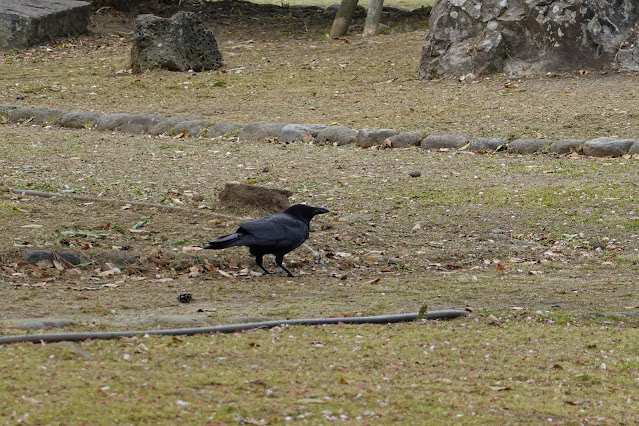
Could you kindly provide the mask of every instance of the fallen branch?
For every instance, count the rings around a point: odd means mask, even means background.
[[[161,209],[167,211],[176,211],[186,213],[201,214],[235,220],[242,220],[242,218],[226,214],[213,212],[202,209],[202,210],[147,202],[115,199],[111,198],[85,196],[81,195],[64,194],[49,192],[10,188],[8,192],[20,195],[48,198],[59,198],[70,199],[80,201],[97,202],[126,205],[127,204],[144,207]]]
[[[50,334],[37,334],[6,336],[0,337],[0,345],[5,344],[26,342],[37,343],[47,343],[65,341],[83,341],[89,339],[112,339],[122,337],[132,337],[148,335],[188,335],[222,333],[232,333],[252,329],[271,328],[283,325],[315,325],[340,324],[385,324],[411,321],[425,319],[431,320],[440,319],[452,319],[470,315],[466,310],[442,310],[423,313],[412,313],[392,315],[360,317],[319,318],[269,321],[208,327],[187,328],[156,330],[100,332],[64,333]]]

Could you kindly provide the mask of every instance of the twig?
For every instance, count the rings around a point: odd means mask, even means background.
[[[62,198],[80,201],[101,202],[106,203],[119,204],[123,205],[127,204],[144,207],[161,209],[168,211],[177,211],[186,213],[201,214],[235,220],[242,220],[242,218],[231,215],[204,210],[200,210],[176,206],[165,205],[154,203],[138,201],[122,200],[110,198],[85,196],[81,195],[64,194],[49,192],[29,190],[10,188],[8,192],[16,194],[23,195],[47,198]]]

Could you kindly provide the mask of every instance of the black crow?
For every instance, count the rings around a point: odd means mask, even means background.
[[[303,244],[309,235],[309,225],[311,220],[315,215],[327,213],[328,209],[320,207],[313,207],[302,204],[297,204],[287,208],[284,212],[259,219],[241,223],[236,232],[219,238],[205,245],[203,249],[222,249],[237,246],[248,246],[251,255],[255,256],[255,260],[258,266],[267,274],[273,273],[264,268],[262,263],[264,254],[273,254],[277,265],[287,272],[288,276],[296,276],[282,264],[284,255]]]

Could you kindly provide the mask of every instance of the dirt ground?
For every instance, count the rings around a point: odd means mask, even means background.
[[[4,192],[0,196],[1,319],[37,317],[72,317],[80,328],[140,327],[157,315],[195,315],[214,325],[238,320],[415,312],[425,303],[429,309],[460,308],[522,316],[538,311],[560,316],[597,312],[631,312],[637,305],[636,263],[639,259],[636,159],[597,159],[575,156],[480,154],[464,152],[425,152],[414,149],[378,150],[263,141],[243,144],[231,137],[218,139],[151,137],[6,123],[0,125],[0,184],[4,189],[17,188],[97,197],[93,200],[50,199]],[[638,137],[639,113],[634,94],[639,83],[638,75],[597,72],[530,78],[505,86],[505,76],[493,76],[471,84],[448,80],[425,82],[415,78],[426,20],[394,23],[395,33],[362,40],[354,32],[342,41],[325,39],[325,21],[290,19],[289,26],[278,26],[284,18],[236,19],[229,15],[206,21],[216,29],[227,66],[225,71],[201,74],[157,72],[132,75],[126,70],[132,17],[110,12],[95,18],[92,35],[0,56],[0,103],[110,112],[135,112],[239,122],[278,121],[434,131],[465,131],[474,136],[585,138],[603,136]],[[302,247],[284,260],[301,277],[262,276],[244,248],[208,253],[195,249],[209,239],[234,230],[241,218],[258,217],[263,211],[223,209],[216,198],[228,181],[292,190],[293,201],[325,206],[333,212],[315,219],[309,243],[321,256],[320,261]],[[20,261],[23,251],[35,248],[81,252],[91,260],[81,269],[49,261],[33,266]],[[136,206],[134,200],[183,208],[178,210]],[[180,304],[177,295],[190,291],[193,303]],[[121,200],[115,203],[98,201],[102,197]]]

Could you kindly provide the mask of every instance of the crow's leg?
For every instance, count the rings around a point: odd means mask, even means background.
[[[265,274],[269,275],[274,273],[275,272],[268,271],[263,265],[263,255],[257,255],[255,259],[257,265],[263,270]]]
[[[276,264],[286,272],[287,272],[288,276],[290,277],[294,277],[298,276],[294,274],[288,269],[283,265],[283,255],[276,255],[275,258]]]

